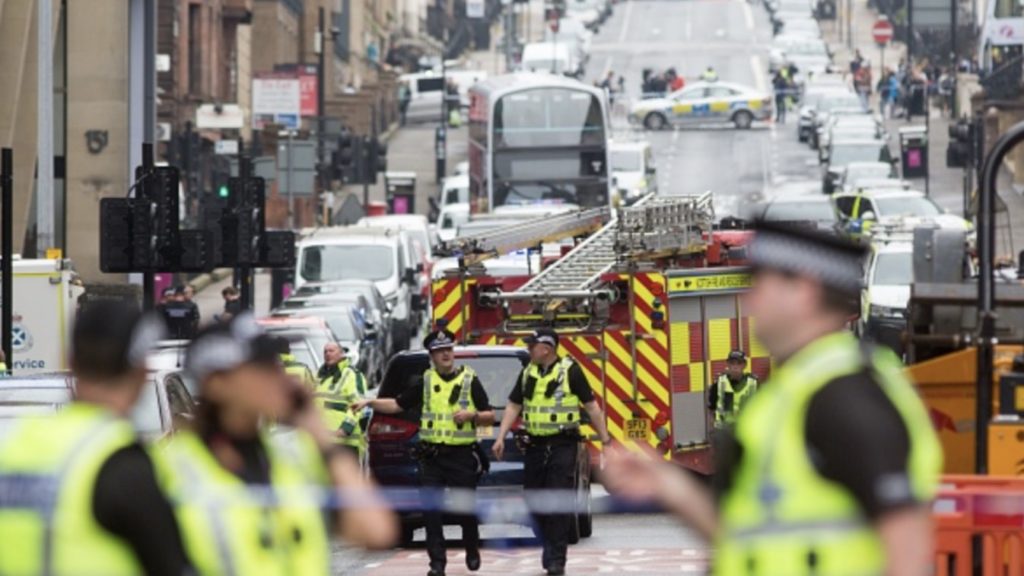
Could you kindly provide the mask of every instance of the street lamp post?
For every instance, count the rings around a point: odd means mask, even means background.
[[[316,34],[315,46],[318,57],[317,76],[317,150],[319,183],[321,192],[325,192],[329,187],[328,171],[326,160],[325,133],[326,128],[325,103],[325,38],[326,34],[325,25],[325,12],[322,6],[318,10],[318,30]]]

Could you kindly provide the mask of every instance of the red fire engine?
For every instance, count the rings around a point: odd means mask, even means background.
[[[457,238],[443,248],[460,259],[460,267],[433,283],[432,307],[435,323],[446,326],[467,344],[520,344],[523,336],[540,326],[554,327],[560,333],[561,351],[578,361],[606,412],[608,428],[613,437],[627,446],[648,446],[694,470],[710,473],[705,389],[723,370],[728,352],[742,348],[750,359],[749,370],[763,380],[769,369],[768,355],[751,336],[751,323],[738,296],[749,286],[750,278],[744,259],[749,232],[715,230],[711,193],[699,196],[651,197],[612,216],[607,208],[583,210],[501,228],[497,232]],[[489,257],[523,249],[538,249],[541,243],[586,236],[573,249],[535,276],[487,277],[476,263]],[[596,443],[594,431],[585,426],[588,442]]]

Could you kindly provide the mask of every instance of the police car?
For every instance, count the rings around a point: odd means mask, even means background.
[[[650,130],[658,130],[673,126],[699,125],[716,123],[731,124],[740,129],[749,129],[755,120],[768,120],[773,116],[772,95],[738,84],[718,81],[708,82],[696,82],[664,97],[641,100],[634,105],[629,115],[629,122],[634,125],[641,125]]]
[[[834,194],[832,198],[837,213],[844,222],[862,228],[865,220],[875,222],[879,225],[897,226],[903,229],[910,230],[918,226],[929,224],[948,229],[970,231],[973,227],[969,222],[957,215],[948,213],[920,191],[897,189],[860,189],[854,192]]]

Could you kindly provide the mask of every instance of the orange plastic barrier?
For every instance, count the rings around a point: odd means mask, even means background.
[[[974,562],[973,537],[980,536],[982,543],[982,576],[1024,576],[1024,479],[1004,477],[960,476],[946,476],[933,508],[936,527],[935,576],[971,576]]]

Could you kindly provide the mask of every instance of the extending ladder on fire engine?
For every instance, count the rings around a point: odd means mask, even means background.
[[[519,289],[518,293],[549,294],[555,295],[591,289],[600,281],[601,276],[611,270],[619,260],[644,254],[653,256],[689,253],[703,250],[705,245],[704,234],[710,230],[714,218],[711,193],[698,196],[659,197],[648,196],[633,206],[620,210],[620,215],[591,236],[554,264],[533,278]]]
[[[536,247],[545,242],[552,242],[575,236],[582,236],[601,229],[611,219],[611,210],[607,207],[599,207],[546,216],[519,224],[502,227],[494,231],[460,237],[444,242],[438,251],[442,255],[462,257],[466,266],[494,257],[524,249]]]

